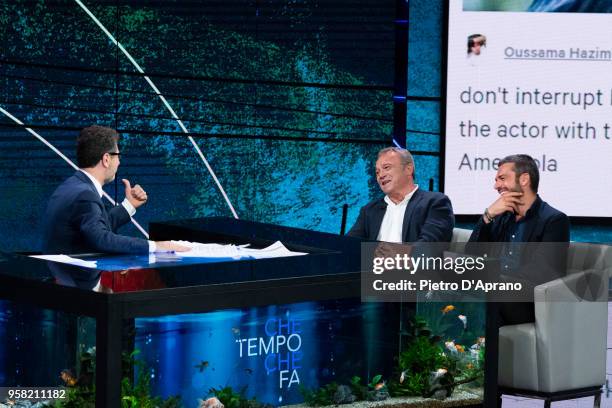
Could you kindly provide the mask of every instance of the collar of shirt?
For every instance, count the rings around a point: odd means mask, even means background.
[[[388,195],[384,196],[384,200],[389,206],[393,207],[397,207],[406,206],[409,201],[414,194],[417,190],[419,186],[417,184],[414,189],[409,193],[405,196],[403,200],[396,204],[390,199]]]
[[[529,219],[537,214],[541,205],[542,201],[538,194],[537,196],[536,194],[536,198],[535,200],[527,211],[526,211],[524,219]]]
[[[403,222],[408,203],[418,187],[417,185],[413,191],[406,195],[402,201],[396,204],[392,202],[388,196],[385,196],[384,200],[387,204],[386,208],[377,238],[380,241],[401,243],[403,234]]]
[[[84,174],[91,180],[94,185],[94,186],[100,197],[100,199],[103,195],[103,191],[102,186],[97,179],[87,172],[82,169],[79,170]]]

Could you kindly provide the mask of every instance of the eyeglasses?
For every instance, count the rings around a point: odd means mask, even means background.
[[[119,152],[107,152],[109,155],[114,156],[121,156],[121,153]]]

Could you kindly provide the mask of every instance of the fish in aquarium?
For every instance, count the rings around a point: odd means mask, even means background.
[[[465,347],[462,345],[456,344],[455,347],[456,351],[461,352],[459,353],[464,353],[465,351]]]
[[[405,370],[401,372],[399,382],[401,384],[405,381],[407,372],[409,371],[407,370]]]
[[[484,347],[485,343],[485,337],[478,337],[478,338],[475,344],[473,344],[470,348],[470,352],[472,356],[472,357],[477,358],[482,347]]]
[[[198,399],[199,404],[197,408],[224,408],[224,406],[219,399],[215,397],[212,397],[205,400]]]
[[[457,351],[456,350],[456,346],[454,340],[449,340],[444,343],[446,348],[450,351],[453,352]]]
[[[443,309],[442,307],[441,311],[444,314],[446,314],[456,309],[455,308],[455,307],[456,306],[448,304],[450,305],[446,305]]]
[[[434,378],[438,378],[444,376],[448,371],[448,370],[444,368],[440,368],[434,372]]]
[[[380,390],[386,386],[386,382],[384,381],[378,383],[374,386],[374,390],[376,391]]]
[[[464,329],[465,331],[467,328],[467,317],[464,315],[457,315],[458,319],[463,323]]]
[[[67,386],[72,387],[76,386],[76,385],[78,381],[77,379],[71,371],[67,369],[65,369],[60,372],[60,377],[64,382]]]
[[[204,371],[209,366],[209,362],[207,361],[202,361],[193,367],[199,369],[199,371],[200,373]]]

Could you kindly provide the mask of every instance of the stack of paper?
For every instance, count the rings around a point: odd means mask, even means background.
[[[257,249],[247,248],[249,244],[237,246],[235,245],[208,244],[185,241],[172,241],[179,244],[190,247],[192,250],[185,252],[176,252],[176,256],[189,257],[214,258],[231,258],[235,259],[246,258],[253,258],[257,259],[270,258],[305,255],[306,253],[290,251],[279,241],[263,249]]]
[[[276,241],[276,242],[269,246],[265,248],[261,249],[254,249],[243,247],[239,248],[239,253],[256,259],[269,258],[283,257],[294,256],[306,255],[308,253],[298,252],[294,252],[287,249],[280,241]]]
[[[171,241],[178,244],[192,248],[188,251],[184,252],[177,252],[174,254],[183,257],[219,258],[230,258],[239,259],[241,256],[238,251],[238,247],[234,245],[208,244],[186,241]]]

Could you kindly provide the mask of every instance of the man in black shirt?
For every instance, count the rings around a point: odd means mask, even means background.
[[[566,254],[570,225],[568,216],[545,203],[537,194],[539,182],[539,173],[536,162],[528,155],[519,154],[506,157],[499,164],[494,187],[500,195],[498,199],[485,209],[483,216],[479,219],[470,238],[470,242],[503,242],[509,244],[501,246],[500,260],[501,274],[528,281],[535,285],[541,284],[564,275],[566,270]],[[505,303],[500,306],[501,324],[517,324],[535,320],[533,303]],[[522,245],[517,243],[539,243],[537,242],[561,243],[566,245]],[[533,271],[537,271],[537,276],[533,276]],[[530,276],[521,275],[529,272]]]

